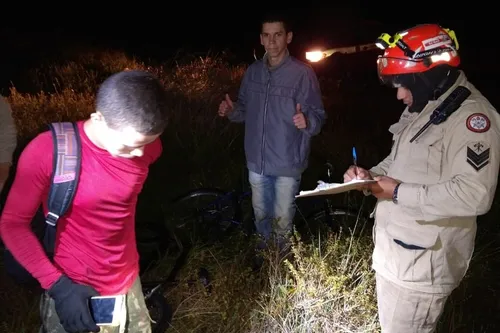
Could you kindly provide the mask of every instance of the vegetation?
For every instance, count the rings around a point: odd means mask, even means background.
[[[235,234],[222,242],[194,244],[183,267],[178,274],[178,283],[167,290],[165,295],[174,309],[172,328],[169,332],[378,332],[373,271],[370,266],[372,245],[370,226],[366,225],[360,236],[351,236],[348,232],[334,233],[322,228],[308,234],[303,230],[298,232],[288,255],[272,248],[264,253],[264,265],[257,271],[252,265],[254,254],[254,241],[243,234]],[[243,128],[217,116],[217,108],[226,91],[235,99],[239,83],[246,66],[230,64],[221,56],[216,55],[151,65],[122,53],[97,51],[84,55],[69,55],[62,61],[50,63],[27,72],[23,87],[11,87],[9,98],[22,142],[29,140],[53,121],[85,119],[92,110],[94,93],[99,83],[112,73],[128,68],[149,70],[162,79],[170,95],[170,124],[163,137],[164,155],[152,168],[140,200],[137,221],[138,228],[165,223],[175,224],[169,200],[189,190],[200,187],[246,188],[243,146]],[[383,158],[389,150],[391,139],[387,131],[388,126],[397,120],[401,107],[390,90],[379,85],[374,72],[351,80],[332,76],[332,72],[319,75],[329,119],[320,135],[314,138],[310,166],[304,176],[302,189],[312,189],[323,176],[323,164],[329,160],[335,167],[334,178],[339,179],[351,160],[351,146],[356,145],[360,164],[369,167]],[[496,199],[492,211],[480,221],[477,251],[470,272],[460,288],[454,294],[440,323],[440,332],[495,332],[500,328],[489,321],[500,311],[496,295],[500,279],[493,270],[498,263],[499,232],[495,217],[499,214],[500,205]],[[0,298],[2,305],[0,320],[0,332],[36,332],[38,324],[38,291],[22,289],[0,273]],[[170,251],[161,252],[161,258],[144,278],[164,277],[169,274],[177,254]],[[197,282],[196,275],[201,266],[210,272],[212,282],[210,292]],[[342,202],[360,199],[357,193],[333,198]],[[368,212],[373,207],[373,200],[369,198],[364,203]],[[167,243],[168,238],[160,234],[156,238]],[[302,212],[299,208],[298,219],[302,219]]]

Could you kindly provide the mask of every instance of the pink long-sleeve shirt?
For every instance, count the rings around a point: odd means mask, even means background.
[[[43,288],[48,289],[63,273],[76,282],[92,286],[103,295],[108,295],[125,293],[137,277],[139,270],[138,255],[135,236],[135,215],[138,196],[148,175],[149,167],[160,155],[162,151],[161,140],[157,140],[145,147],[144,156],[130,159],[114,157],[91,142],[84,130],[83,121],[78,123],[82,146],[82,161],[79,185],[72,205],[65,216],[58,219],[56,249],[53,263],[49,260],[35,235],[31,232],[30,223],[36,211],[42,202],[47,213],[46,205],[51,179],[53,156],[53,143],[51,133],[45,132],[36,137],[24,150],[18,163],[16,176],[0,219],[0,234],[5,244],[17,259],[40,283]]]

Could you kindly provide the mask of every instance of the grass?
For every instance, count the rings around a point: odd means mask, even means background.
[[[264,254],[264,264],[258,272],[252,269],[253,239],[241,234],[236,234],[220,243],[195,243],[178,275],[178,283],[167,290],[165,295],[174,309],[173,326],[169,332],[378,332],[373,272],[370,267],[372,244],[369,232],[353,237],[346,233],[333,234],[323,230],[310,235],[297,233],[289,254],[285,256],[272,248]],[[164,82],[170,97],[170,125],[163,136],[164,154],[152,168],[139,202],[137,219],[138,229],[166,221],[174,222],[160,207],[165,206],[167,214],[175,209],[168,204],[171,198],[196,187],[239,188],[245,184],[243,141],[243,127],[219,118],[216,114],[217,106],[227,91],[235,100],[240,80],[246,68],[246,64],[230,64],[218,55],[175,60],[153,65],[119,52],[107,51],[94,51],[87,54],[70,54],[60,61],[53,61],[26,72],[24,79],[11,88],[9,98],[22,142],[29,140],[53,121],[85,119],[92,110],[94,94],[99,83],[112,73],[125,69],[143,69],[155,73]],[[321,134],[314,138],[309,168],[304,175],[302,187],[310,190],[323,175],[323,165],[327,160],[335,165],[335,178],[339,179],[351,160],[351,146],[356,145],[360,165],[368,167],[376,163],[386,155],[390,147],[389,125],[397,120],[401,109],[392,91],[379,86],[374,72],[363,79],[364,85],[338,79],[327,73],[320,76],[328,120]],[[500,205],[497,199],[491,212],[480,219],[477,251],[469,273],[448,304],[438,332],[495,332],[499,327],[490,321],[500,311],[496,295],[500,279],[494,267],[500,263],[497,218]],[[21,289],[0,273],[0,299],[3,305],[0,317],[0,332],[35,332],[38,324],[36,291]],[[177,254],[167,251],[145,276],[150,277],[163,277],[168,275]],[[200,267],[205,267],[213,278],[210,293],[196,279]],[[341,195],[333,199],[345,200]]]
[[[268,273],[269,281],[267,294],[259,300],[260,309],[255,318],[254,332],[374,332],[378,328],[373,283],[373,276],[367,254],[371,251],[371,244],[366,237],[357,239],[349,237],[349,241],[342,237],[329,234],[326,239],[320,239],[316,242],[305,244],[299,241],[294,243],[292,247],[293,261],[286,259],[280,268],[279,260],[272,251]]]

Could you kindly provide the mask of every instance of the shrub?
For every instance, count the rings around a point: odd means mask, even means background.
[[[284,260],[276,250],[267,251],[262,271],[252,271],[253,241],[242,235],[236,235],[220,244],[196,244],[189,254],[188,261],[178,276],[180,283],[167,291],[166,296],[175,309],[172,332],[377,332],[377,324],[373,277],[370,266],[371,236],[354,237],[322,233],[313,242],[298,240],[292,243],[291,252]],[[86,118],[92,111],[95,91],[101,81],[114,72],[127,68],[151,71],[163,81],[170,96],[170,124],[163,136],[164,154],[152,169],[139,201],[137,226],[163,221],[157,206],[165,204],[169,198],[196,187],[236,188],[244,182],[243,127],[218,118],[216,110],[226,91],[234,100],[246,65],[232,66],[219,57],[193,57],[192,61],[174,62],[154,66],[123,54],[109,51],[100,51],[71,57],[55,65],[45,65],[29,72],[24,86],[31,89],[11,88],[9,97],[21,140],[28,140],[44,129],[49,122],[66,120],[73,121]],[[360,164],[369,168],[387,154],[391,142],[386,127],[396,120],[400,109],[393,97],[392,92],[374,85],[360,90],[342,91],[342,82],[333,83],[325,77],[320,77],[329,119],[321,134],[314,138],[309,168],[304,175],[302,187],[309,190],[322,175],[323,165],[327,160],[335,165],[334,178],[339,179],[351,160],[351,146],[356,145]],[[473,320],[496,316],[495,304],[480,299],[486,294],[489,298],[500,280],[488,269],[498,264],[498,226],[479,234],[478,250],[467,279],[451,299],[441,325],[442,333],[460,329],[469,332],[478,326]],[[10,304],[0,317],[0,332],[32,332],[37,330],[37,294],[19,288],[4,276],[0,276],[0,297],[2,304]],[[167,276],[176,254],[167,253],[154,269],[145,276]],[[195,280],[199,267],[207,268],[212,277],[211,294]],[[495,225],[499,205],[496,200],[493,211],[481,219],[482,225]],[[472,293],[483,296],[469,297]],[[494,239],[490,244],[485,239]]]

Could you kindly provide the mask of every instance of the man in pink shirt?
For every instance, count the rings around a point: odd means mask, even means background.
[[[46,291],[41,299],[42,332],[52,333],[75,332],[113,332],[119,328],[97,327],[90,313],[88,303],[90,297],[98,295],[125,295],[127,312],[125,332],[151,332],[150,322],[145,304],[139,277],[139,267],[135,233],[135,213],[138,196],[148,175],[149,167],[161,155],[162,147],[159,137],[166,127],[168,110],[164,87],[161,82],[149,73],[137,71],[125,71],[113,75],[103,82],[97,93],[94,111],[87,120],[78,122],[82,151],[81,169],[78,188],[72,204],[65,216],[58,220],[54,260],[49,260],[42,246],[30,227],[30,223],[41,203],[47,214],[47,202],[53,164],[53,143],[50,131],[40,134],[25,148],[18,162],[15,178],[0,219],[0,234],[4,243],[19,263],[35,277]]]

